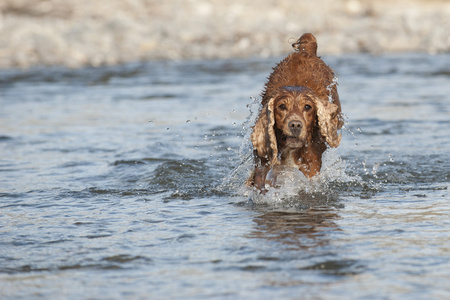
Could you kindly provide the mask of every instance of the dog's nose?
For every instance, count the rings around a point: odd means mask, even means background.
[[[291,132],[294,136],[296,136],[300,135],[303,125],[301,121],[290,121],[288,124],[288,126]]]

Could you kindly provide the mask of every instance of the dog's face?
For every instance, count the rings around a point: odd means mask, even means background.
[[[340,120],[338,116],[339,108],[337,105],[320,98],[309,88],[298,86],[285,86],[276,91],[262,109],[256,122],[251,137],[256,156],[265,164],[269,163],[273,165],[279,163],[278,154],[285,153],[285,150],[289,150],[302,148],[312,144],[312,142],[323,143],[327,142],[329,146],[336,147],[340,144],[341,135],[336,134]]]
[[[306,92],[297,90],[284,90],[279,96],[275,98],[274,103],[275,131],[278,146],[284,148],[300,148],[311,142],[312,135],[314,127],[316,124],[316,118],[317,110],[315,102],[313,100],[313,96]]]

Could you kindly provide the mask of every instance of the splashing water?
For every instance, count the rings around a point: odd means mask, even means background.
[[[260,99],[251,97],[252,102],[247,105],[249,113],[242,125],[241,135],[244,137],[237,153],[237,166],[226,176],[219,189],[232,191],[236,194],[247,197],[249,204],[266,205],[276,208],[306,209],[320,205],[336,203],[339,198],[350,195],[358,195],[363,198],[370,197],[384,188],[379,176],[386,164],[381,162],[369,162],[370,157],[361,158],[357,157],[351,160],[344,160],[339,153],[339,149],[330,148],[324,153],[321,172],[311,179],[306,178],[298,169],[284,166],[279,166],[267,176],[276,176],[277,187],[267,186],[267,192],[263,193],[256,189],[246,186],[245,182],[253,169],[253,148],[250,138],[252,128],[261,109]],[[343,114],[344,125],[342,129],[343,133],[352,137],[355,147],[359,147],[357,135],[364,133],[359,126],[355,132],[350,129],[347,115]],[[337,77],[329,87],[330,91],[332,86],[337,84]],[[393,162],[392,155],[388,154],[388,161]]]
[[[339,155],[336,149],[329,149],[324,153],[323,160],[323,165],[320,174],[310,179],[306,178],[298,169],[285,166],[278,166],[271,172],[276,172],[277,182],[277,187],[273,187],[267,186],[267,193],[263,194],[255,189],[247,188],[247,195],[251,203],[268,205],[276,207],[294,207],[298,209],[303,209],[315,206],[333,203],[338,199],[336,193],[336,188],[340,186],[353,185],[363,185],[362,179],[357,175],[351,175],[346,172],[347,164]],[[269,176],[275,176],[269,173]]]
[[[246,119],[242,124],[241,134],[243,138],[237,153],[239,163],[225,178],[219,188],[221,190],[227,189],[235,191],[240,195],[242,191],[242,184],[250,173],[253,166],[253,146],[250,139],[252,126],[255,124],[257,116],[262,108],[261,104],[261,100],[255,97],[249,97],[253,101],[245,106],[250,111]]]
[[[249,110],[248,117],[242,125],[242,132],[243,139],[237,154],[239,162],[235,168],[226,176],[221,185],[220,189],[234,190],[236,194],[247,196],[250,204],[267,205],[278,207],[290,207],[303,208],[334,200],[336,197],[333,192],[334,185],[353,184],[360,182],[361,178],[357,175],[350,175],[346,173],[347,166],[345,162],[339,155],[336,149],[329,149],[324,153],[321,173],[311,179],[306,178],[298,169],[285,166],[277,166],[275,170],[268,174],[269,177],[273,175],[277,177],[277,187],[266,186],[267,192],[263,194],[260,191],[245,185],[246,180],[253,168],[253,148],[250,138],[252,128],[261,109],[260,99],[252,97],[250,98],[254,101],[246,105]],[[355,134],[348,129],[346,129],[354,138],[356,140]],[[333,84],[337,84],[337,78],[335,79]]]
[[[337,85],[338,83],[338,79],[336,75],[333,78],[331,83],[327,86],[328,94],[328,99],[330,103],[333,103],[332,95],[332,91],[333,87]]]

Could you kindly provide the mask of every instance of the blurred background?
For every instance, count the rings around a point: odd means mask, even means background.
[[[253,1],[231,0],[97,0],[93,1],[67,0],[0,0],[0,68],[25,68],[38,65],[61,65],[74,68],[85,66],[97,66],[145,60],[167,60],[190,58],[199,59],[281,55],[290,51],[290,44],[304,32],[313,32],[319,40],[319,54],[339,54],[353,52],[385,53],[402,52],[423,52],[435,54],[450,51],[450,0],[322,0],[309,1],[287,0],[265,0]]]

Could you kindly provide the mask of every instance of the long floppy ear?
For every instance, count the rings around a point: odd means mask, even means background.
[[[331,147],[335,148],[339,146],[341,140],[342,134],[338,134],[337,130],[341,127],[341,121],[339,115],[339,109],[338,105],[329,102],[315,97],[314,101],[317,107],[317,113],[318,121],[320,132],[322,136]]]
[[[254,149],[259,157],[267,159],[272,165],[278,164],[278,153],[277,144],[274,127],[275,123],[274,110],[274,102],[275,98],[271,98],[261,111],[258,119],[253,127],[253,131],[251,135],[251,139]]]

